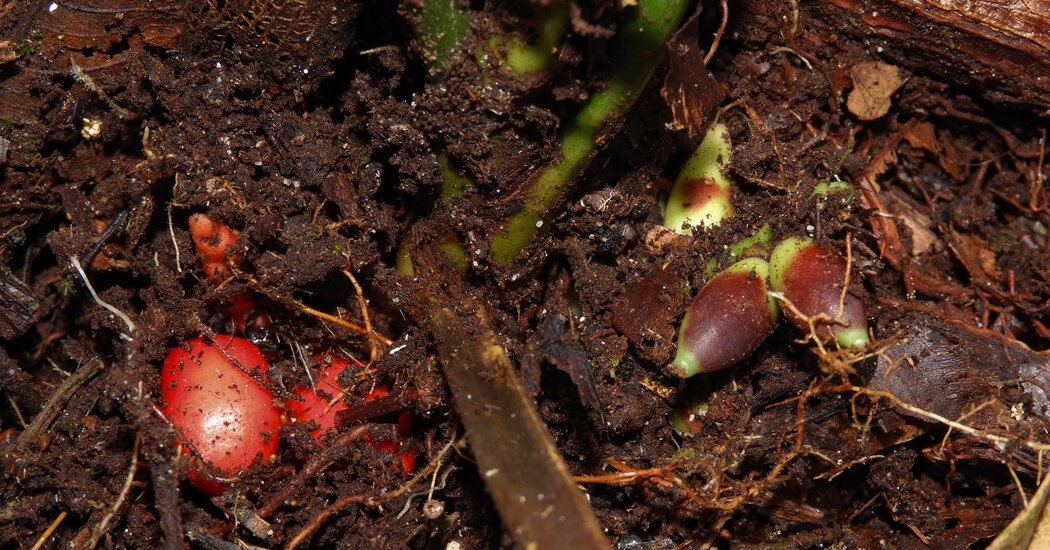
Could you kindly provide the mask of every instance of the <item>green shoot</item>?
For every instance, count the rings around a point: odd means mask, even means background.
[[[629,20],[622,24],[613,45],[612,70],[607,87],[594,95],[575,117],[565,126],[561,138],[562,159],[543,170],[528,186],[521,211],[506,221],[503,231],[493,239],[491,246],[492,257],[497,263],[506,264],[515,259],[544,222],[544,217],[573,178],[582,171],[594,153],[599,130],[624,114],[632,105],[645,86],[663,55],[664,44],[683,16],[689,3],[683,0],[640,0]]]

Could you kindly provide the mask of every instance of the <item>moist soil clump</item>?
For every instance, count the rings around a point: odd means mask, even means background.
[[[609,542],[622,548],[725,547],[983,547],[1005,528],[1047,474],[1042,455],[1050,422],[1050,215],[1045,148],[1049,93],[1023,79],[998,86],[977,69],[958,79],[899,22],[924,16],[897,7],[879,17],[844,2],[730,2],[725,26],[718,2],[691,5],[656,71],[626,112],[601,124],[590,159],[536,220],[537,231],[510,263],[494,260],[491,247],[513,217],[529,210],[535,174],[572,154],[560,139],[582,106],[615,83],[615,38],[630,10],[615,2],[452,2],[468,19],[450,54],[428,41],[425,2],[195,2],[99,0],[87,4],[14,2],[0,9],[0,444],[3,472],[0,546],[206,547],[489,548],[519,545],[472,454],[480,434],[463,434],[466,412],[450,374],[449,334],[432,329],[447,309],[456,336],[502,349]],[[844,349],[786,322],[735,368],[681,380],[671,372],[679,325],[696,291],[736,260],[731,247],[766,226],[779,239],[807,236],[848,259],[848,291],[866,302],[871,341],[862,349]],[[333,432],[315,441],[313,423],[283,422],[278,453],[241,472],[219,472],[202,465],[163,411],[160,367],[170,350],[193,338],[237,335],[253,340],[271,365],[262,382],[280,404],[318,382],[327,352],[354,363],[322,397],[344,405]],[[716,119],[730,133],[733,216],[688,238],[665,229],[661,212],[677,173]],[[195,213],[222,223],[237,236],[214,278],[206,274],[189,226]],[[515,73],[509,51],[537,43],[539,69]],[[226,492],[212,497],[189,481],[199,474],[221,483]],[[1034,83],[1048,68],[1026,49]]]

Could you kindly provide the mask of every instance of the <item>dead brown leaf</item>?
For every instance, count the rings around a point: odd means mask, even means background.
[[[913,147],[924,150],[934,155],[943,170],[956,181],[964,181],[966,177],[965,161],[949,139],[940,139],[936,134],[934,126],[931,122],[925,121],[912,125],[904,135],[904,139]]]
[[[928,253],[934,245],[938,242],[938,238],[930,228],[933,226],[933,220],[908,198],[905,194],[894,188],[881,192],[886,199],[887,209],[895,216],[903,221],[911,236],[911,256],[920,256]]]
[[[853,81],[854,87],[847,99],[847,109],[861,120],[874,120],[883,116],[889,111],[891,104],[890,99],[893,94],[904,82],[905,78],[901,70],[896,66],[877,61],[860,63],[853,66],[850,71]]]
[[[667,44],[669,69],[661,89],[661,96],[670,108],[673,119],[669,127],[676,130],[685,129],[691,138],[700,136],[706,122],[707,114],[724,100],[725,92],[707,69],[704,62],[704,55],[698,47],[700,9],[697,11],[672,38]]]
[[[984,286],[992,282],[1001,280],[1002,274],[996,264],[996,254],[986,246],[984,240],[975,235],[957,233],[954,229],[947,228],[946,233],[949,238],[949,246],[956,257],[967,271],[974,282],[978,283]]]

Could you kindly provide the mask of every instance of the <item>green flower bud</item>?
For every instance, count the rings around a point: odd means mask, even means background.
[[[680,172],[671,191],[664,213],[664,225],[677,233],[692,236],[694,227],[708,228],[719,225],[722,220],[735,214],[731,199],[731,187],[725,172],[730,162],[732,148],[728,130],[724,124],[715,124],[706,134],[704,138]]]

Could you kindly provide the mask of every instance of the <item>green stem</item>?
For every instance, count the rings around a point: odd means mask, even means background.
[[[625,113],[632,105],[645,86],[662,57],[664,43],[680,21],[689,3],[684,0],[640,0],[629,21],[623,24],[616,38],[612,58],[612,71],[607,88],[593,96],[563,131],[561,139],[562,159],[547,168],[535,178],[529,186],[521,211],[507,220],[503,232],[494,239],[491,246],[492,257],[497,263],[507,264],[516,258],[543,222],[543,218],[572,179],[584,168],[594,152],[596,144],[595,139],[599,129]]]
[[[441,71],[459,50],[459,45],[469,29],[471,21],[470,11],[460,6],[459,0],[424,0],[422,3],[418,30],[431,71]]]
[[[462,195],[465,190],[475,185],[474,180],[470,177],[462,174],[456,169],[451,160],[446,153],[442,152],[436,155],[436,159],[441,169],[442,181],[441,196],[445,204],[451,204],[454,199]]]
[[[500,65],[505,71],[516,76],[526,76],[540,72],[548,68],[553,61],[556,48],[562,41],[568,29],[569,13],[568,4],[559,4],[540,11],[535,21],[536,41],[528,44],[522,37],[514,35],[493,35],[488,41],[489,49],[498,57]]]

